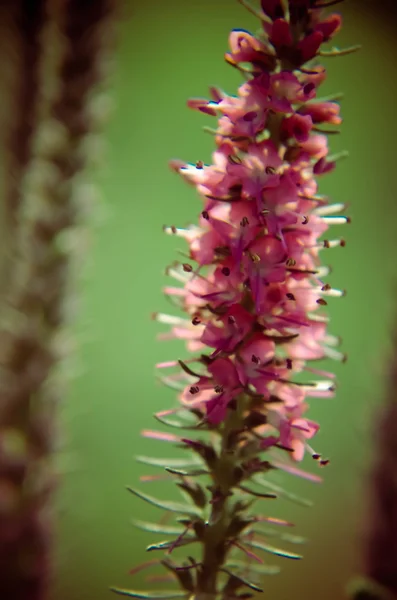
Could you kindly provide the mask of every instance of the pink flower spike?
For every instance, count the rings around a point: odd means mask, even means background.
[[[185,539],[178,528],[173,539],[149,549],[170,549],[194,542],[200,549],[196,557],[170,570],[194,569],[193,577],[177,577],[188,596],[240,595],[240,580],[229,576],[224,585],[218,578],[228,552],[238,547],[250,559],[263,563],[246,545],[298,559],[293,553],[279,551],[250,536],[258,534],[250,507],[255,498],[270,497],[255,490],[255,484],[265,484],[273,468],[318,483],[322,478],[298,468],[298,464],[311,456],[320,468],[329,462],[313,449],[320,425],[311,418],[311,403],[333,398],[336,387],[335,374],[315,366],[325,358],[343,362],[346,356],[339,350],[340,340],[329,332],[329,317],[324,307],[345,293],[328,283],[330,249],[346,245],[344,239],[330,233],[330,226],[349,223],[344,198],[331,200],[319,190],[320,176],[334,170],[337,158],[329,155],[328,135],[341,123],[339,103],[320,99],[318,89],[328,75],[320,58],[351,52],[322,51],[321,44],[331,39],[340,28],[341,20],[337,15],[324,16],[321,8],[330,3],[320,0],[260,0],[261,9],[250,5],[251,0],[239,1],[261,20],[262,28],[256,36],[242,28],[230,32],[226,61],[244,76],[240,85],[230,94],[211,86],[208,99],[190,98],[187,106],[217,119],[210,130],[214,144],[211,158],[205,163],[193,155],[192,162],[171,161],[170,165],[199,195],[194,224],[164,226],[164,232],[186,245],[179,252],[179,259],[166,269],[166,275],[174,280],[163,289],[176,313],[155,313],[154,318],[168,328],[161,338],[181,341],[189,353],[188,359],[158,362],[162,382],[177,392],[178,407],[156,413],[157,421],[179,433],[185,426],[191,438],[149,430],[143,431],[143,437],[172,443],[190,454],[190,460],[172,460],[167,473],[189,500],[188,504],[161,502],[147,497],[157,506],[183,515],[179,522],[195,530]],[[290,522],[258,515],[257,520],[290,527]],[[172,459],[148,459],[147,463],[160,466]],[[219,550],[214,561],[214,539]]]

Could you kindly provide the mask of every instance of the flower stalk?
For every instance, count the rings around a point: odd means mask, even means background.
[[[244,30],[232,30],[225,60],[245,78],[234,97],[217,88],[210,88],[211,99],[193,98],[187,106],[217,119],[217,127],[210,130],[216,145],[212,165],[171,160],[171,168],[197,189],[203,203],[197,224],[183,228],[164,226],[165,233],[183,238],[189,247],[185,262],[171,264],[166,273],[180,285],[166,285],[165,294],[185,315],[181,317],[157,312],[153,318],[171,328],[159,338],[185,340],[190,358],[157,364],[163,383],[179,392],[178,406],[155,414],[155,419],[177,433],[149,430],[142,433],[147,438],[173,444],[193,457],[176,461],[139,456],[141,462],[166,469],[166,475],[143,477],[144,481],[163,479],[173,480],[189,501],[184,505],[163,502],[130,488],[133,495],[179,516],[176,538],[148,546],[148,552],[167,551],[166,559],[158,560],[183,589],[152,592],[113,588],[116,593],[135,598],[168,598],[181,596],[194,600],[248,598],[256,591],[262,591],[261,575],[277,572],[278,566],[266,564],[266,554],[297,560],[301,555],[268,543],[272,537],[296,544],[303,539],[283,532],[293,524],[270,516],[268,506],[279,496],[306,503],[273,483],[270,474],[277,469],[318,483],[322,477],[303,471],[298,464],[308,452],[320,467],[329,462],[310,445],[320,426],[307,417],[310,398],[332,398],[335,390],[335,376],[316,364],[327,357],[341,362],[347,358],[338,348],[340,339],[328,332],[327,299],[345,295],[325,281],[330,269],[319,260],[323,251],[345,245],[344,239],[323,237],[331,224],[342,225],[349,222],[342,203],[331,204],[318,190],[318,179],[335,169],[337,158],[329,155],[327,134],[337,132],[341,119],[335,98],[320,99],[317,92],[327,73],[319,61],[324,43],[328,43],[342,26],[340,14],[325,14],[316,0],[262,0],[259,10],[242,0],[243,4],[260,19],[261,29],[254,35]],[[137,522],[139,528],[165,535],[176,530],[166,525]],[[183,546],[184,560],[172,560]],[[196,551],[193,556],[184,550],[189,544]],[[152,561],[132,571],[153,566]]]

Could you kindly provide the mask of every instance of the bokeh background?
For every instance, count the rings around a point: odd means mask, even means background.
[[[148,470],[134,462],[134,454],[164,455],[167,449],[160,443],[140,439],[140,429],[153,427],[152,412],[173,405],[173,394],[155,381],[154,362],[185,356],[181,344],[156,341],[156,334],[163,328],[149,319],[152,311],[170,309],[160,290],[165,283],[164,268],[176,258],[184,243],[161,232],[164,224],[183,225],[195,220],[201,209],[200,200],[166,165],[170,158],[209,162],[214,140],[200,128],[212,120],[186,109],[187,97],[207,95],[208,85],[218,85],[233,94],[241,76],[223,61],[229,31],[234,28],[257,29],[257,21],[234,0],[127,0],[121,27],[112,94],[116,106],[106,133],[108,150],[105,170],[97,176],[103,196],[103,225],[96,229],[91,256],[81,258],[87,262],[86,275],[81,284],[83,304],[75,336],[81,341],[77,363],[83,372],[73,380],[62,418],[65,441],[61,465],[64,475],[59,500],[58,557],[54,597],[58,600],[104,600],[111,597],[109,585],[138,588],[144,585],[140,575],[133,578],[127,572],[137,563],[146,559],[144,548],[156,538],[133,530],[130,518],[159,517],[126,491],[126,485],[138,486],[150,493],[172,498],[176,494],[170,483],[139,483],[138,478]],[[264,581],[267,596],[282,600],[296,597],[311,600],[341,598],[347,581],[358,568],[363,508],[365,504],[365,478],[371,457],[371,426],[383,395],[389,333],[396,288],[395,138],[396,134],[395,16],[387,2],[351,1],[342,6],[346,25],[336,42],[342,47],[359,42],[363,44],[362,52],[343,58],[327,59],[328,75],[323,92],[343,91],[342,114],[345,120],[342,135],[331,137],[332,150],[348,149],[351,157],[340,163],[335,173],[323,179],[321,190],[335,200],[349,203],[352,225],[334,233],[346,236],[346,247],[323,253],[324,261],[334,267],[330,282],[348,291],[346,298],[330,300],[331,332],[342,336],[349,359],[345,365],[327,365],[337,372],[339,389],[335,400],[312,399],[310,416],[322,424],[315,446],[330,459],[321,487],[285,475],[279,480],[285,487],[314,501],[311,509],[280,501],[272,512],[296,523],[296,532],[308,538],[302,561],[273,560],[282,565],[282,573]]]

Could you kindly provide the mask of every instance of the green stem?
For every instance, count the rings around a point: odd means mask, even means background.
[[[197,600],[215,600],[219,595],[217,588],[218,578],[220,570],[225,563],[229,548],[228,531],[231,521],[231,510],[233,502],[233,488],[236,482],[235,474],[237,465],[238,456],[234,448],[230,448],[229,441],[233,434],[242,430],[243,426],[244,411],[248,400],[244,395],[237,399],[237,408],[230,411],[221,431],[221,447],[219,456],[213,469],[211,475],[213,481],[212,494],[212,506],[203,541],[203,556],[200,569],[197,578],[197,590],[193,598]]]

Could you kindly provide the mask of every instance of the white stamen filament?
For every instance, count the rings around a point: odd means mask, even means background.
[[[311,382],[315,385],[307,386],[307,390],[313,389],[311,390],[315,389],[318,391],[328,391],[334,387],[334,383],[330,380],[325,380],[321,381]]]
[[[340,239],[335,239],[333,240],[327,240],[326,243],[324,241],[317,244],[311,247],[320,250],[342,246],[344,242]]]
[[[162,313],[157,313],[155,316],[155,320],[159,321],[157,322],[173,325],[179,325],[186,326],[191,325],[189,321],[180,317],[175,316]]]
[[[344,353],[329,347],[325,345],[323,345],[324,352],[326,356],[334,360],[342,361],[346,358],[345,357]]]
[[[340,225],[348,223],[349,221],[348,217],[344,216],[323,216],[322,219],[324,221],[328,223],[326,224],[333,225]]]
[[[317,268],[316,275],[317,278],[320,278],[328,276],[330,273],[330,268],[327,266],[321,266]]]
[[[337,203],[329,205],[321,206],[313,210],[313,213],[319,216],[334,215],[332,214],[336,213],[343,211],[346,207],[345,204],[341,203]]]
[[[320,293],[323,295],[337,297],[341,297],[345,295],[345,291],[344,290],[340,290],[335,288],[331,288],[331,289],[322,290],[321,288]]]
[[[172,277],[178,281],[184,284],[186,284],[189,280],[190,282],[191,277],[188,273],[179,271],[177,269],[173,268],[169,268],[168,270],[167,268],[167,275],[171,276]]]
[[[329,334],[328,334],[324,337],[324,341],[327,345],[332,346],[339,346],[341,341],[339,337]]]
[[[308,313],[308,317],[313,321],[325,323],[328,323],[330,319],[326,316],[325,315],[321,315],[314,313]]]

